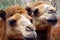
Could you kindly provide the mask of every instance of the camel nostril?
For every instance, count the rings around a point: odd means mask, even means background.
[[[28,31],[34,31],[34,29],[27,26],[26,29]]]
[[[52,10],[48,10],[52,12],[54,11]]]
[[[49,13],[55,13],[57,12],[53,10],[49,10]]]
[[[16,22],[16,20],[12,19],[14,20],[9,20],[9,23],[11,26],[15,24]]]

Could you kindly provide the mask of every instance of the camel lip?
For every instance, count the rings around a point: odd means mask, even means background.
[[[24,38],[27,40],[34,40],[36,38]]]
[[[53,19],[49,19],[48,21],[47,19],[47,22],[53,24],[55,24],[59,21],[57,19],[51,20]]]

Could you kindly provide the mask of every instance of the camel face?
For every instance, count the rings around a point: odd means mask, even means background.
[[[8,36],[12,37],[12,36],[16,37],[17,34],[18,36],[17,35],[18,39],[21,35],[25,38],[35,38],[36,36],[35,27],[33,25],[29,20],[30,19],[28,19],[22,14],[17,13],[17,14],[14,15],[8,18],[7,19],[7,30],[6,31]]]
[[[36,28],[36,32],[37,32],[37,38],[38,38],[38,40],[49,40],[50,39],[50,31],[51,31],[53,25],[54,26],[57,23],[58,20],[57,20],[57,13],[56,13],[56,8],[51,5],[50,3],[46,2],[43,1],[43,2],[36,2],[36,3],[33,3],[33,5],[31,5],[31,6],[26,8],[27,11],[29,16],[30,15],[32,17],[32,21]],[[32,13],[33,12],[33,13]],[[32,15],[32,16],[31,15]],[[47,34],[47,35],[46,34]]]
[[[51,5],[51,4],[42,3],[42,4],[34,8],[33,15],[34,15],[34,19],[33,19],[35,22],[32,22],[38,25],[38,26],[39,24],[43,26],[46,26],[47,24],[56,24],[57,23],[57,17],[56,14],[58,14],[56,13],[56,8]],[[36,22],[36,23],[35,22]]]

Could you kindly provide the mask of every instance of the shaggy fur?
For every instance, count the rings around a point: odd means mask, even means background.
[[[6,32],[5,27],[6,29],[5,25],[5,23],[6,17],[5,19],[6,13],[4,10],[0,10],[0,40],[5,40],[6,33],[5,35]]]
[[[2,18],[0,18],[0,40],[4,39],[3,36],[3,32],[4,22]]]
[[[14,15],[15,13],[19,13],[22,14],[22,13],[26,16],[27,16],[28,19],[31,19],[31,17],[27,15],[27,11],[23,8],[18,5],[12,5],[14,6],[10,6],[5,9],[7,14],[6,13],[6,17],[10,17]]]
[[[50,23],[46,19],[54,19],[56,17],[53,15],[53,12],[55,12],[56,11],[56,8],[52,6],[49,2],[43,2],[42,0],[41,2],[35,2],[33,5],[31,5],[31,7],[25,9],[29,9],[30,8],[30,10],[32,10],[33,13],[30,14],[33,14],[33,16],[31,16],[32,17],[32,21],[35,26],[37,30],[38,40],[50,40],[50,31],[51,31],[53,25],[55,25],[55,24]],[[51,11],[52,12],[51,14],[53,15],[53,16],[50,16],[49,11]],[[28,11],[29,14],[29,11]],[[49,7],[50,6],[50,7]],[[54,16],[54,17],[53,17]]]
[[[54,28],[52,28],[50,35],[50,40],[60,40],[60,21],[58,21],[58,22]],[[59,17],[59,19],[60,19],[60,18]]]
[[[36,33],[35,33],[35,28],[32,23],[29,21],[32,18],[30,16],[28,16],[26,10],[18,5],[9,6],[9,7],[7,7],[7,9],[5,10],[7,14],[6,14],[7,20],[6,20],[7,24],[6,25],[7,25],[7,29],[6,32],[7,32],[7,37],[8,37],[8,40],[21,40],[24,39],[25,36],[29,38],[30,37],[31,38],[35,37],[36,35],[35,35]],[[13,22],[10,22],[11,24],[9,24],[9,22],[10,20],[13,20]],[[29,29],[31,29],[31,31],[27,31],[27,29],[29,30]],[[26,29],[26,28],[28,28]],[[20,38],[20,37],[22,37]],[[21,38],[23,38],[21,39]],[[32,31],[32,32],[31,31]],[[33,31],[34,31],[34,32]],[[8,33],[9,32],[9,33]],[[28,34],[27,34],[28,33]]]

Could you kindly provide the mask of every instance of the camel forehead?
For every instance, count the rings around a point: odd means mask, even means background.
[[[52,4],[47,1],[38,1],[34,3],[31,7],[35,7],[33,8],[37,7],[40,8],[38,7],[42,8],[47,5],[51,5]]]
[[[54,7],[50,4],[42,4],[38,6],[33,9],[34,10],[38,9],[38,12],[42,13],[47,12],[50,10],[56,11],[56,8]]]
[[[36,2],[31,5],[31,7],[32,9],[42,4],[51,4],[47,1],[38,1]]]
[[[6,11],[7,14],[5,15],[8,17],[10,17],[10,15],[13,15],[17,13],[23,14],[27,14],[26,10],[18,5],[13,5],[8,7],[7,7],[5,11]]]
[[[49,4],[42,4],[34,8],[36,9],[43,10],[54,6],[51,5]]]
[[[17,13],[12,16],[6,19],[9,19],[7,20],[14,19],[17,21],[20,19],[21,19],[21,17],[19,13]]]

